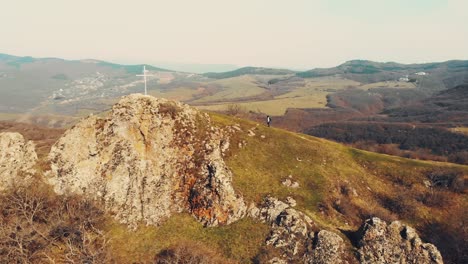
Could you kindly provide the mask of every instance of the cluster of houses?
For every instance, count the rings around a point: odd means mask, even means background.
[[[400,82],[410,82],[410,80],[409,75],[406,75],[400,78],[399,79]],[[427,75],[427,73],[425,72],[416,72],[418,73],[414,73],[414,75],[423,76]]]

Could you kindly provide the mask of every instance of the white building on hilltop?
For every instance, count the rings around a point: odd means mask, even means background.
[[[409,76],[407,75],[398,79],[400,80],[398,81],[403,82],[409,82]]]

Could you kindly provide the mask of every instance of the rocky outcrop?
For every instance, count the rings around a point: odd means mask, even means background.
[[[51,171],[48,178],[57,193],[66,194],[71,193],[82,194],[102,201],[107,209],[122,222],[133,225],[141,221],[147,224],[157,224],[175,212],[189,211],[197,220],[208,226],[215,226],[219,224],[228,224],[239,219],[245,215],[246,208],[243,199],[235,193],[231,184],[232,174],[223,161],[222,155],[229,145],[224,131],[210,125],[210,117],[184,104],[142,95],[130,95],[122,98],[105,118],[91,116],[83,120],[66,132],[52,148],[49,158],[51,162]]]
[[[280,250],[280,254],[271,259],[269,263],[305,263],[322,264],[345,263],[354,263],[355,260],[350,250],[346,250],[345,242],[341,236],[337,233],[325,230],[320,230],[308,216],[293,208],[289,204],[272,197],[266,197],[260,206],[250,205],[248,211],[248,215],[270,225],[271,231],[265,240],[266,246],[272,246]],[[413,228],[402,224],[398,221],[394,221],[389,225],[385,222],[377,218],[373,218],[366,221],[357,233],[358,255],[358,262],[363,263],[443,263],[441,255],[434,245],[422,242]]]
[[[281,261],[288,263],[295,262],[324,264],[341,263],[341,259],[343,254],[344,242],[342,238],[335,233],[323,230],[319,232],[314,232],[317,228],[311,219],[303,213],[293,208],[288,204],[272,197],[267,197],[258,209],[251,205],[249,209],[249,215],[269,224],[272,227],[270,233],[266,239],[266,244],[278,248],[281,252],[281,256],[271,260],[272,263],[281,263]]]
[[[22,135],[18,133],[5,132],[0,134],[0,191],[16,185],[26,184],[35,171],[33,168],[37,161],[37,157],[34,145],[32,141],[26,141]]]
[[[423,243],[414,229],[397,221],[395,221],[388,225],[386,222],[378,218],[373,218],[366,221],[360,231],[362,235],[359,241],[359,259],[361,263],[438,263],[444,263],[440,253],[434,245],[427,243]]]
[[[328,263],[343,263],[344,249],[344,241],[340,236],[335,233],[325,230],[320,230],[316,236],[316,244],[313,252],[311,257],[309,257],[309,263],[323,264]]]

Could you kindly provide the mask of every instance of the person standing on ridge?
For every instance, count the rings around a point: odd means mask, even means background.
[[[271,119],[269,115],[267,115],[267,123],[268,127],[270,127],[271,121]]]

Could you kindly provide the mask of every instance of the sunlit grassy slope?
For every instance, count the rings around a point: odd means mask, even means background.
[[[21,116],[21,114],[9,113],[0,113],[0,121],[7,121],[16,119]]]
[[[234,102],[217,104],[209,105],[197,106],[198,108],[211,111],[226,111],[230,105],[234,104],[238,105],[243,109],[247,111],[251,111],[261,113],[277,116],[284,115],[288,108],[324,108],[326,104],[326,95],[329,93],[323,92],[315,92],[317,93],[302,96],[285,98],[281,98],[270,100],[247,102]]]
[[[468,127],[455,127],[457,128],[452,128],[451,131],[458,133],[459,133],[463,134],[468,135]]]
[[[233,101],[237,97],[246,97],[260,94],[265,89],[258,87],[254,88],[256,84],[252,82],[249,84],[240,82],[240,80],[253,80],[253,76],[243,76],[234,78],[219,80],[217,82],[221,83],[227,88],[221,92],[219,92],[210,97],[205,97],[197,101],[199,103],[209,103],[214,98],[220,101],[213,104],[199,105],[197,107],[203,109],[213,111],[225,111],[229,105],[234,103],[249,111],[265,113],[272,115],[279,116],[284,114],[288,108],[325,108],[327,103],[326,96],[332,92],[343,89],[360,85],[358,82],[337,77],[325,77],[310,79],[305,79],[302,86],[294,88],[289,92],[276,96],[272,99],[264,100]],[[270,79],[274,79],[274,76],[269,76]],[[264,83],[268,82],[265,78]]]
[[[468,174],[468,167],[454,164],[418,161],[357,150],[329,141],[286,131],[239,119],[218,114],[211,114],[213,122],[216,126],[238,125],[243,130],[231,136],[231,146],[226,158],[227,163],[234,175],[233,182],[235,189],[244,196],[247,202],[260,202],[267,194],[283,199],[291,195],[297,202],[297,208],[310,216],[320,229],[339,230],[356,230],[364,219],[375,215],[387,220],[401,219],[416,227],[426,240],[430,239],[429,230],[434,224],[445,225],[446,231],[456,236],[457,232],[461,233],[463,227],[450,224],[449,218],[463,217],[463,208],[467,206],[466,195],[445,189],[429,188],[424,185],[430,175],[456,175],[465,179]],[[218,228],[204,228],[191,217],[185,214],[180,214],[172,217],[159,227],[141,227],[133,232],[118,224],[112,223],[107,228],[112,239],[111,244],[117,258],[126,263],[133,261],[148,261],[157,253],[165,248],[179,243],[196,241],[236,261],[248,263],[259,253],[268,232],[266,225],[250,219],[244,219],[232,225]],[[289,176],[300,184],[300,188],[292,189],[284,186],[281,182]],[[246,134],[251,129],[256,135],[251,137]]]
[[[347,89],[351,87],[366,90],[374,88],[398,88],[403,89],[416,88],[413,83],[393,81],[364,84],[356,81],[334,76],[320,77],[308,79],[304,79],[302,86],[295,87],[288,92],[275,96],[271,99],[261,100],[259,99],[242,101],[238,99],[261,94],[265,89],[259,87],[252,76],[242,76],[233,78],[224,79],[213,82],[222,85],[224,89],[212,95],[204,97],[192,102],[197,103],[197,108],[213,111],[226,111],[229,105],[236,104],[248,111],[259,112],[276,116],[284,115],[288,108],[325,108],[327,103],[326,96],[339,90]],[[270,76],[269,79],[274,79],[274,76]]]
[[[168,219],[164,224],[159,227],[140,226],[136,231],[129,231],[125,225],[115,223],[111,223],[107,228],[111,239],[111,247],[117,260],[122,263],[149,263],[157,253],[171,246],[183,243],[199,243],[210,249],[221,253],[228,258],[239,262],[248,263],[259,251],[268,233],[268,227],[264,224],[256,222],[250,219],[244,219],[228,226],[213,228],[205,228],[188,214],[177,214]]]
[[[193,101],[193,103],[206,103],[214,101],[230,101],[236,99],[258,95],[264,93],[265,89],[259,86],[254,76],[245,75],[226,79],[211,81],[205,84],[213,84],[221,86],[222,88],[220,91],[212,95],[209,95]]]

